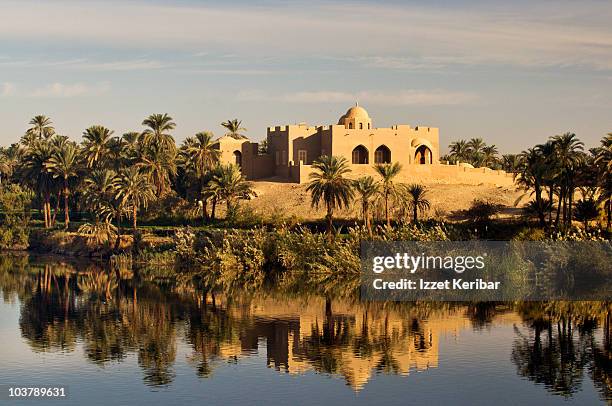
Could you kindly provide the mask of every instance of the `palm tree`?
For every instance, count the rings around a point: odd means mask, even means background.
[[[247,131],[247,129],[241,126],[243,122],[237,119],[232,120],[228,120],[225,122],[221,123],[221,126],[228,130],[227,135],[233,138],[238,139],[244,139],[247,137],[239,133],[242,131]]]
[[[510,173],[515,173],[520,165],[520,162],[519,155],[515,154],[506,154],[502,155],[502,169],[507,172]]]
[[[409,198],[408,204],[413,213],[413,221],[415,224],[418,223],[418,213],[420,210],[422,212],[430,209],[430,201],[426,198],[427,192],[426,187],[422,185],[418,184],[410,184],[405,187],[405,193]]]
[[[362,216],[364,225],[367,229],[370,236],[372,236],[372,226],[369,212],[372,202],[380,192],[379,184],[370,176],[364,176],[353,182],[354,189],[358,196],[358,199],[361,205]]]
[[[601,146],[595,150],[595,158],[594,163],[598,169],[599,175],[599,184],[600,192],[598,202],[604,206],[607,219],[606,229],[609,231],[611,227],[612,219],[612,133],[610,133],[601,140]]]
[[[482,164],[485,166],[490,166],[494,165],[497,161],[498,150],[496,146],[495,145],[491,145],[489,146],[485,146],[481,149],[482,155]]]
[[[116,196],[122,207],[131,209],[132,222],[134,232],[137,228],[137,214],[140,207],[147,207],[149,201],[155,199],[155,191],[147,176],[140,172],[136,166],[131,166],[122,170],[116,183]]]
[[[154,144],[149,146],[142,146],[137,151],[137,160],[135,166],[141,169],[143,173],[147,175],[156,188],[156,193],[158,197],[164,195],[168,190],[170,186],[170,177],[176,175],[176,151],[166,149]]]
[[[116,187],[118,180],[117,173],[111,169],[95,169],[85,177],[84,182],[83,198],[85,206],[92,212],[95,218],[95,227],[88,229],[79,229],[79,232],[83,232],[88,231],[89,234],[96,234],[92,231],[98,231],[108,236],[112,230],[116,237],[116,248],[119,245],[121,236],[120,227],[121,206],[115,197],[116,193]],[[115,216],[117,219],[117,227],[109,226]]]
[[[227,214],[230,214],[236,206],[234,204],[237,199],[244,198],[248,198],[254,194],[250,182],[246,181],[238,166],[234,164],[228,164],[226,165],[219,165],[210,182],[210,188],[214,190],[219,199],[225,201],[227,206]]]
[[[50,197],[52,185],[52,175],[48,167],[48,163],[54,151],[50,144],[43,140],[38,140],[29,146],[24,154],[22,163],[20,177],[25,184],[32,186],[38,193],[43,203],[43,209],[45,228],[51,227],[51,214]]]
[[[547,157],[543,155],[540,148],[531,148],[522,152],[520,156],[520,166],[515,174],[515,180],[521,187],[527,191],[534,190],[535,196],[535,200],[540,226],[545,228],[546,224],[544,211],[545,207],[542,195],[545,179],[548,170]],[[516,205],[520,201],[523,196],[517,199]]]
[[[482,152],[482,150],[486,145],[482,138],[472,138],[467,142],[467,146],[469,150],[472,154],[478,154]]]
[[[385,214],[386,222],[387,226],[390,226],[390,220],[388,202],[389,204],[389,199],[395,192],[395,187],[393,183],[393,179],[401,172],[402,167],[399,161],[391,164],[378,164],[374,166],[375,170],[382,178],[382,192],[384,200]]]
[[[575,184],[574,179],[577,168],[584,159],[582,152],[584,148],[584,143],[579,140],[574,133],[567,133],[556,136],[552,139],[555,151],[555,160],[560,170],[561,193],[559,207],[563,204],[563,217],[566,229],[569,226],[572,216],[573,197],[575,189]]]
[[[27,137],[24,139],[30,141],[35,140],[48,139],[55,134],[55,132],[51,119],[43,115],[37,115],[28,122],[31,126],[26,132]]]
[[[116,188],[116,184],[118,180],[117,173],[111,169],[93,169],[85,178],[83,183],[84,187],[83,192],[83,202],[88,209],[91,210],[96,218],[100,218],[107,222],[117,213],[113,208],[112,203],[115,197]]]
[[[348,206],[352,200],[354,193],[352,186],[352,181],[344,176],[350,172],[348,161],[343,157],[327,156],[323,156],[311,164],[316,171],[310,174],[310,181],[305,189],[311,193],[311,206],[318,208],[322,200],[326,207],[327,233],[331,236],[333,225],[333,213],[336,208],[341,209]]]
[[[193,137],[188,137],[185,141],[181,149],[181,153],[182,163],[187,173],[191,173],[196,178],[198,195],[202,200],[202,206],[204,220],[208,219],[207,200],[202,192],[204,185],[212,178],[211,171],[219,161],[220,152],[212,141],[212,133],[204,131],[198,133]]]
[[[82,151],[84,155],[87,167],[92,168],[100,163],[103,159],[108,159],[111,151],[110,147],[113,131],[101,125],[95,125],[86,129],[83,133]]]
[[[464,140],[460,140],[454,142],[449,145],[450,153],[450,157],[454,159],[456,163],[457,162],[465,161],[469,154],[469,148],[467,142]]]
[[[185,166],[191,168],[199,178],[216,166],[220,156],[220,151],[212,141],[213,134],[207,131],[203,131],[185,139],[182,150],[182,155],[185,161]]]
[[[589,221],[597,218],[599,214],[597,203],[592,199],[580,199],[576,204],[575,216],[576,220],[583,222],[585,231],[588,231],[588,227]]]
[[[50,158],[47,165],[49,169],[53,174],[54,178],[61,178],[62,182],[62,191],[64,199],[64,210],[65,218],[64,225],[67,230],[70,221],[69,210],[69,183],[70,179],[77,176],[80,165],[79,159],[80,155],[79,148],[72,142],[68,142],[63,147],[56,149]]]
[[[162,114],[153,114],[143,120],[142,125],[149,127],[142,132],[142,140],[145,145],[155,145],[172,152],[176,151],[176,146],[173,136],[168,132],[176,128],[172,118],[166,113]]]

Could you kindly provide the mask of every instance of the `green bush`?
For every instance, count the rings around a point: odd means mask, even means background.
[[[0,248],[5,249],[24,249],[28,247],[30,208],[33,196],[31,192],[20,187],[20,186],[11,184],[0,188]]]

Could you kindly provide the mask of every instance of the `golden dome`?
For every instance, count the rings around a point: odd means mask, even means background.
[[[360,121],[369,121],[370,119],[368,112],[360,106],[356,105],[347,110],[347,111],[344,115],[339,118],[338,124],[345,124],[345,119],[356,119]]]

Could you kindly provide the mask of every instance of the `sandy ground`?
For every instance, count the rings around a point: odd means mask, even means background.
[[[498,186],[490,184],[472,185],[427,182],[423,183],[427,188],[427,197],[432,207],[425,217],[447,218],[454,217],[454,213],[469,208],[474,199],[486,200],[504,206],[500,216],[511,216],[519,214],[520,210],[514,207],[514,201],[523,193],[510,186]],[[256,181],[252,183],[257,196],[243,204],[255,212],[268,216],[278,214],[287,217],[295,216],[302,220],[321,219],[324,215],[324,208],[315,209],[310,206],[310,195],[306,190],[306,184],[284,183],[265,181]],[[337,217],[353,218],[357,215],[359,208],[355,205],[349,209],[338,212]]]

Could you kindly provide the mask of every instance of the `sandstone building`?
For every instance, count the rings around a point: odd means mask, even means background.
[[[309,175],[312,171],[312,163],[322,155],[340,156],[344,157],[350,162],[351,176],[374,175],[373,165],[380,163],[398,162],[403,165],[402,175],[412,179],[425,178],[448,179],[454,181],[465,181],[472,174],[477,173],[476,181],[489,181],[483,178],[482,174],[492,170],[485,168],[476,169],[439,163],[440,149],[438,128],[401,124],[380,128],[374,127],[372,119],[363,107],[355,105],[340,117],[337,124],[311,126],[304,123],[271,127],[267,128],[267,153],[258,153],[259,145],[245,138],[239,140],[225,135],[216,141],[221,153],[221,163],[235,163],[240,166],[245,177],[250,180],[271,178],[279,181],[303,183],[308,181]],[[491,180],[497,183],[497,179]]]

